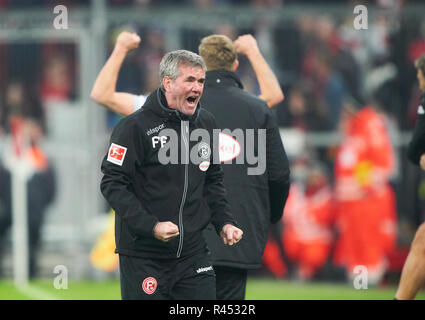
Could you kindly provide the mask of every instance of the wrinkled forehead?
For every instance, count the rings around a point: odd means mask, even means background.
[[[191,65],[182,63],[178,66],[179,74],[178,72],[178,77],[186,78],[191,77],[195,78],[196,80],[205,79],[205,70],[201,67],[203,66],[195,65]]]

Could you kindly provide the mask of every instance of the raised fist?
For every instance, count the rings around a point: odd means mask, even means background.
[[[250,34],[246,34],[246,35],[239,36],[234,42],[234,44],[236,48],[237,53],[248,55],[251,53],[259,51],[256,39],[251,35]]]
[[[125,31],[121,32],[117,38],[116,42],[116,46],[121,48],[127,51],[129,51],[138,47],[140,43],[141,39],[136,33],[133,33]]]

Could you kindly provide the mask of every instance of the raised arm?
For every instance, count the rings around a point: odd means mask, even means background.
[[[284,95],[277,79],[275,75],[259,50],[256,39],[252,35],[248,34],[237,37],[239,38],[234,41],[238,53],[246,55],[252,66],[256,75],[260,88],[261,93],[259,97],[264,100],[265,100],[269,108],[270,108],[283,101]]]
[[[128,52],[133,49],[138,47],[141,40],[139,36],[135,33],[125,32],[121,32],[118,37],[113,51],[97,77],[91,92],[91,98],[98,103],[122,115],[130,115],[134,110],[134,101],[135,97],[133,94],[122,92],[116,92],[116,85],[119,71]]]

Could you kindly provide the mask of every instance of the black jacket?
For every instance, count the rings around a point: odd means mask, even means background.
[[[418,108],[418,113],[416,122],[412,138],[408,146],[407,152],[407,156],[410,161],[414,164],[419,165],[421,155],[425,152],[425,92],[421,98],[421,104]]]
[[[244,91],[241,82],[235,73],[224,70],[207,71],[206,78],[206,83],[201,101],[204,108],[210,111],[215,117],[220,129],[229,129],[233,133],[237,128],[247,133],[247,129],[254,129],[255,135],[254,144],[245,133],[244,142],[238,141],[241,146],[246,145],[241,152],[245,152],[243,164],[237,164],[237,158],[233,160],[232,164],[224,163],[222,167],[224,171],[224,184],[228,193],[228,199],[234,216],[244,233],[243,238],[239,243],[233,246],[224,246],[222,242],[209,227],[204,234],[212,254],[213,264],[247,269],[260,267],[262,262],[262,256],[268,236],[270,223],[276,223],[282,216],[289,190],[289,163],[282,142],[279,131],[271,112],[264,101]],[[257,143],[259,129],[266,129],[266,141],[264,158],[266,163],[266,169],[264,173],[259,175],[248,175],[248,168],[256,165],[249,165],[246,152],[247,148],[254,149],[255,154],[264,150]],[[231,144],[227,149],[231,149]]]
[[[218,143],[206,142],[210,147],[209,152],[203,152],[201,160],[210,162],[209,169],[188,161],[191,150],[199,150],[200,141],[190,141],[188,136],[197,128],[207,129],[212,139],[216,121],[209,112],[202,109],[199,104],[194,115],[188,117],[175,110],[168,108],[164,95],[159,88],[148,97],[144,107],[119,122],[112,133],[109,152],[103,159],[102,166],[103,178],[101,184],[102,193],[116,213],[115,233],[117,254],[156,258],[177,258],[194,254],[207,248],[201,232],[211,221],[218,234],[226,223],[236,224],[231,215],[229,205],[225,197],[226,192],[223,185],[223,172],[219,162],[214,164],[213,157],[218,151]],[[179,226],[179,236],[167,242],[163,242],[153,237],[153,229],[158,221],[170,221]],[[171,147],[172,141],[178,142],[178,163],[165,165],[160,160],[159,149]],[[161,146],[159,135],[165,133],[164,129],[172,129],[176,134],[177,139],[168,138],[167,143]],[[204,142],[204,151],[209,151]],[[171,155],[173,150],[169,149]]]

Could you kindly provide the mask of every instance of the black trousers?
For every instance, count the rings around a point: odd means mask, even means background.
[[[208,251],[192,256],[175,259],[152,259],[133,257],[122,255],[119,256],[120,273],[121,295],[123,300],[216,300],[215,273],[211,264],[210,257]]]
[[[213,266],[216,274],[216,290],[217,300],[244,300],[245,298],[246,287],[247,277],[247,271],[248,270],[244,269],[222,266]]]

